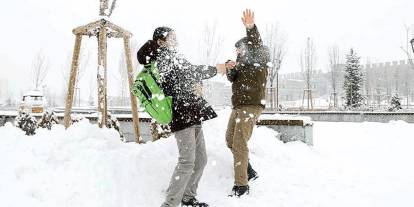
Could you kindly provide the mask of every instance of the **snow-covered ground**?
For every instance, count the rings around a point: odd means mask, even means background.
[[[239,199],[226,197],[232,186],[232,157],[224,142],[224,134],[229,110],[219,112],[219,118],[205,123],[205,134],[209,157],[208,165],[199,188],[199,198],[209,202],[212,207],[251,207],[255,206],[272,207],[342,207],[414,206],[414,189],[413,140],[414,125],[398,121],[385,124],[381,123],[332,123],[316,122],[314,126],[314,148],[299,142],[283,144],[275,138],[277,133],[265,127],[256,128],[250,142],[251,152],[251,161],[260,175],[259,179],[251,183],[251,195]],[[23,132],[9,124],[0,128],[0,206],[9,207],[34,206],[45,207],[67,206],[80,207],[155,207],[161,204],[174,166],[177,160],[177,152],[175,140],[170,138],[142,145],[120,142],[116,130],[101,129],[84,121],[74,125],[66,131],[61,126],[57,126],[50,131],[40,129],[35,136],[27,137]]]

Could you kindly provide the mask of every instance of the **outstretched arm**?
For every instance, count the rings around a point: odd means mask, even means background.
[[[246,28],[247,37],[252,44],[257,46],[261,46],[263,43],[259,32],[256,25],[255,26],[254,13],[250,9],[246,9],[243,13],[242,20],[243,23]]]
[[[203,65],[199,66],[195,66],[196,70],[197,73],[201,75],[201,79],[208,79],[213,77],[218,74],[217,73],[218,71],[216,67],[210,66],[206,66]]]

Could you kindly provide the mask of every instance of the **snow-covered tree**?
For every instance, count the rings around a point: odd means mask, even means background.
[[[20,111],[17,117],[16,116],[15,124],[16,126],[24,131],[25,131],[26,135],[30,136],[35,134],[35,131],[37,127],[37,120],[29,113],[25,111]]]
[[[388,111],[397,111],[402,109],[400,98],[398,94],[397,93],[392,96],[390,105],[388,109]]]
[[[42,116],[38,124],[38,127],[44,128],[48,128],[46,129],[51,130],[52,126],[59,123],[58,119],[54,112],[52,111],[50,112],[46,111]]]
[[[351,109],[355,109],[361,107],[363,102],[362,89],[364,74],[363,76],[362,69],[360,63],[360,58],[352,48],[349,53],[346,57],[345,74],[344,81],[345,103],[345,107]]]

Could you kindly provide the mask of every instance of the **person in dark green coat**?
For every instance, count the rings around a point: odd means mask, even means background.
[[[228,61],[226,65],[227,69],[227,79],[232,82],[232,104],[233,108],[230,116],[226,133],[226,140],[228,148],[233,152],[235,179],[232,195],[237,196],[241,196],[247,194],[249,190],[248,180],[257,178],[257,174],[250,165],[249,158],[248,140],[250,139],[254,127],[258,118],[265,107],[265,94],[268,71],[268,67],[270,64],[270,58],[269,49],[264,45],[257,27],[254,21],[254,13],[250,10],[245,10],[243,14],[242,20],[245,27],[247,35],[235,44],[237,51],[237,58],[236,62]]]

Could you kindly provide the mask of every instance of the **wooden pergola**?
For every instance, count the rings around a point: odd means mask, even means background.
[[[73,101],[74,89],[79,63],[79,58],[82,36],[96,36],[98,40],[98,68],[97,73],[98,95],[98,101],[99,127],[106,127],[107,125],[107,81],[107,38],[122,38],[123,40],[128,72],[128,79],[130,92],[131,106],[134,133],[136,142],[140,142],[139,118],[138,113],[138,109],[136,97],[132,94],[133,78],[133,70],[130,47],[130,38],[132,35],[129,31],[125,30],[104,18],[97,21],[73,29],[73,33],[76,37],[75,42],[72,60],[71,69],[65,108],[64,123],[65,128],[69,127],[71,123],[71,114]]]

